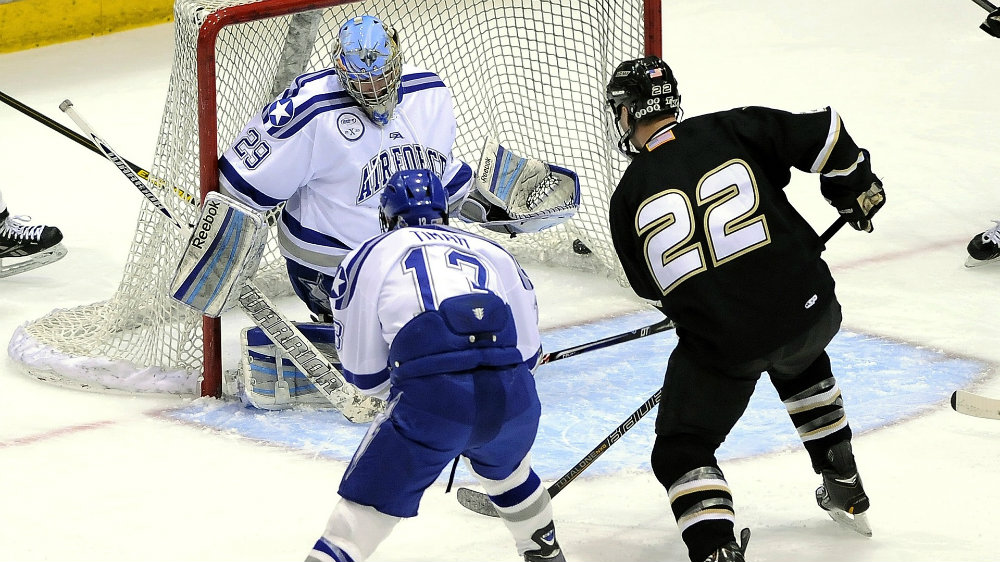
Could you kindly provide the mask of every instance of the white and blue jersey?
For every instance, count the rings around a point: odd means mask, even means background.
[[[378,216],[379,193],[386,180],[399,169],[429,168],[439,176],[453,205],[465,197],[472,183],[472,169],[452,155],[456,132],[452,93],[437,74],[404,65],[399,100],[393,119],[384,128],[374,125],[354,99],[346,91],[332,68],[299,76],[290,88],[249,122],[230,149],[219,159],[220,191],[263,211],[286,201],[278,227],[279,246],[283,257],[330,276],[346,253],[380,232]]]
[[[331,301],[337,338],[337,349],[343,365],[345,377],[366,393],[384,395],[389,385],[389,356],[396,336],[405,325],[425,311],[435,310],[447,299],[461,295],[490,292],[496,295],[509,307],[514,320],[518,360],[534,368],[540,349],[537,304],[531,283],[514,258],[499,245],[485,238],[449,227],[436,225],[399,229],[370,240],[349,254],[338,270],[333,283]]]
[[[387,395],[387,409],[374,420],[345,473],[338,491],[343,498],[398,518],[415,516],[423,493],[453,458],[464,456],[504,518],[534,531],[552,519],[547,492],[530,466],[528,454],[536,436],[541,407],[532,373],[540,354],[537,305],[532,285],[514,258],[493,241],[445,226],[399,228],[367,242],[348,255],[335,275],[331,296],[337,346],[345,377],[367,393]]]

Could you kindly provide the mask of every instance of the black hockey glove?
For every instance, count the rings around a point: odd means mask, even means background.
[[[829,196],[823,193],[829,203],[834,206],[855,230],[864,231],[869,233],[873,231],[873,226],[870,218],[885,204],[885,197],[881,182],[877,178],[872,181],[869,189],[857,195],[851,194],[840,194]]]

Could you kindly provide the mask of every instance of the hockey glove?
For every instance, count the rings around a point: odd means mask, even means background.
[[[873,231],[871,217],[885,204],[885,197],[881,182],[876,178],[872,182],[869,189],[856,196],[852,194],[830,196],[826,197],[828,202],[837,209],[840,213],[855,230],[864,231],[869,233]]]

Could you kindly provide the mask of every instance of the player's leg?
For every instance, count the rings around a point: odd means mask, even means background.
[[[306,558],[306,562],[359,562],[369,557],[383,540],[388,537],[394,527],[401,518],[385,514],[372,507],[341,499],[334,508],[322,536],[315,544]]]
[[[854,516],[864,513],[869,507],[869,499],[865,492],[858,472],[851,445],[852,434],[840,389],[832,372],[830,358],[824,350],[839,329],[841,318],[840,305],[835,301],[812,329],[774,354],[774,363],[768,371],[772,381],[809,454],[814,471],[822,476],[823,484],[817,491],[817,503],[827,511],[838,510]],[[864,534],[871,534],[866,521],[857,519],[856,530]]]
[[[334,557],[338,551],[345,553],[354,562],[360,562],[368,557],[400,518],[416,516],[421,497],[449,463],[460,454],[472,434],[473,421],[466,416],[472,409],[466,405],[471,394],[472,376],[454,377],[432,375],[396,382],[392,388],[385,411],[377,416],[359,446],[341,481],[338,492],[342,499],[331,515],[326,529],[310,555],[319,560],[348,560]],[[434,411],[435,406],[455,415],[451,417],[437,415]]]
[[[656,437],[651,455],[651,465],[656,478],[667,491],[671,508],[692,562],[701,562],[709,559],[742,561],[745,542],[741,547],[736,541],[734,532],[735,512],[732,493],[714,454],[745,410],[759,376],[751,374],[737,378],[700,362],[685,346],[679,345],[670,356],[656,423]]]
[[[332,311],[330,303],[330,295],[333,277],[286,258],[286,267],[291,284],[295,293],[306,305],[312,314],[315,322],[332,323]]]
[[[479,480],[514,539],[517,552],[529,562],[542,561],[560,562],[566,560],[557,539],[549,493],[531,466],[529,452],[536,436],[540,411],[540,406],[531,373],[525,366],[500,374],[477,377],[475,393],[480,416],[469,447],[463,454],[470,472]]]

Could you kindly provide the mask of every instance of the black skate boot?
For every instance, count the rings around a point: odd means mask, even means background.
[[[827,512],[836,521],[865,536],[872,536],[872,531],[865,514],[870,505],[869,499],[864,490],[855,462],[850,442],[844,441],[830,448],[827,453],[828,467],[821,470],[823,483],[815,492],[818,505]]]
[[[744,528],[741,532],[741,536],[742,546],[734,540],[728,542],[717,549],[706,558],[704,562],[745,562],[745,554],[751,533],[748,528]]]
[[[547,525],[536,531],[532,536],[532,540],[539,545],[539,549],[531,550],[524,552],[524,558],[525,562],[565,562],[565,558],[556,539],[554,523],[550,521]]]
[[[66,255],[66,250],[61,244],[62,234],[58,228],[52,226],[27,224],[29,217],[12,217],[5,208],[0,214],[0,278],[24,272],[57,261]],[[10,258],[28,258],[23,260],[19,259],[11,264]],[[2,263],[7,258],[7,264]]]
[[[965,264],[966,267],[975,267],[991,263],[1000,262],[1000,221],[994,220],[995,226],[975,236],[969,243],[967,247],[969,255]]]

